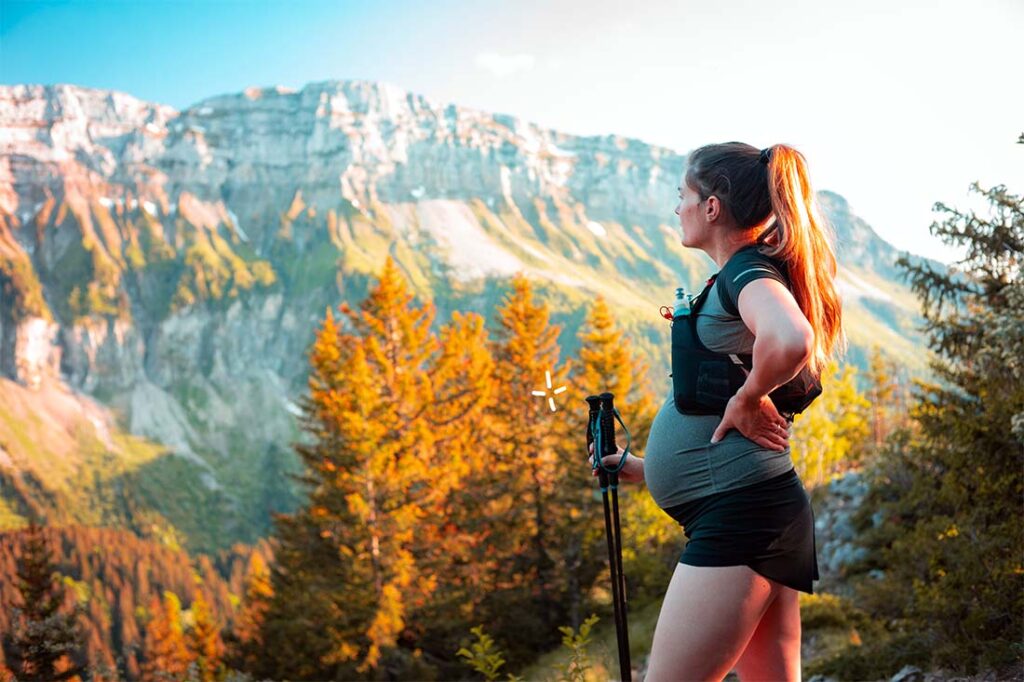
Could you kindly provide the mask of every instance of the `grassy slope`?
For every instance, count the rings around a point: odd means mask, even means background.
[[[46,383],[38,392],[5,379],[0,379],[0,445],[7,456],[0,467],[7,483],[0,491],[0,531],[24,526],[31,511],[42,515],[50,522],[127,527],[143,536],[176,544],[191,536],[195,547],[208,546],[213,539],[204,533],[203,511],[211,506],[194,465],[170,454],[163,446],[122,432],[110,411],[86,397],[71,393],[65,387]]]

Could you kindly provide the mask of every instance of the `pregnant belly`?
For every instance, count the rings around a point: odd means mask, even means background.
[[[672,506],[678,497],[696,495],[702,490],[710,491],[712,484],[707,458],[707,452],[711,437],[720,422],[719,415],[683,415],[676,410],[673,399],[669,396],[653,420],[644,454],[645,481],[648,489],[656,503],[662,508]]]
[[[789,470],[793,466],[789,450],[774,451],[754,443],[735,429],[730,429],[719,443],[711,444],[710,439],[721,420],[720,415],[685,415],[678,412],[670,395],[653,421],[644,454],[645,483],[655,502],[663,509],[706,495],[761,481]]]

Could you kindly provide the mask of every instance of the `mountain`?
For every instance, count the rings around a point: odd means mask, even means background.
[[[668,329],[657,310],[680,284],[694,291],[716,267],[708,257],[680,246],[673,198],[686,157],[668,149],[617,136],[580,137],[549,130],[513,117],[434,102],[390,85],[359,81],[324,81],[300,89],[256,88],[203,100],[181,112],[122,93],[72,86],[0,85],[0,377],[0,524],[20,526],[30,510],[77,521],[127,525],[142,534],[182,536],[192,549],[216,549],[266,534],[271,510],[289,509],[296,501],[285,474],[296,466],[289,445],[302,437],[294,420],[307,375],[306,349],[327,308],[361,299],[388,253],[399,265],[419,297],[435,301],[440,325],[456,310],[476,310],[489,319],[515,271],[528,273],[562,325],[561,346],[571,354],[589,301],[602,294],[649,363],[654,384],[666,388]],[[835,227],[852,361],[862,365],[874,342],[912,371],[925,371],[916,300],[893,269],[897,252],[854,214],[841,195],[821,191],[822,204]]]

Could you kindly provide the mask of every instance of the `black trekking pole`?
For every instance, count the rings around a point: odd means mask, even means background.
[[[605,392],[599,396],[590,396],[586,398],[589,408],[589,417],[587,435],[588,451],[590,444],[594,443],[593,466],[597,471],[602,493],[612,586],[612,594],[618,646],[621,678],[624,682],[632,680],[629,649],[625,585],[621,555],[621,532],[618,508],[618,474],[626,460],[629,444],[629,433],[626,429],[627,443],[622,457],[614,467],[604,467],[603,456],[617,453],[614,430],[614,422],[617,417],[622,422],[613,404],[613,394]],[[611,500],[607,493],[611,489]]]

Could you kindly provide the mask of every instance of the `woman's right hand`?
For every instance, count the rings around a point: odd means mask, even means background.
[[[623,482],[644,482],[644,472],[643,459],[635,456],[630,453],[625,463],[618,473],[618,479]],[[624,452],[623,448],[619,445],[617,453],[604,456],[601,461],[606,468],[613,468],[617,466]],[[588,462],[593,468],[593,444],[590,444]],[[599,469],[593,469],[592,476],[598,476]]]

